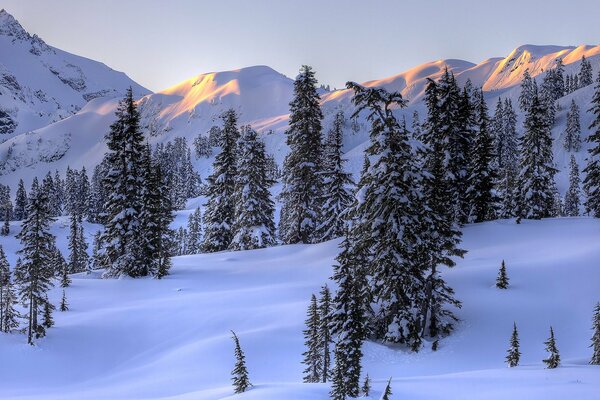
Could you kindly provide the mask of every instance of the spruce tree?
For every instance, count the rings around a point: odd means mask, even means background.
[[[510,340],[510,346],[507,352],[506,361],[509,367],[515,367],[519,365],[520,358],[521,354],[519,348],[519,341],[517,328],[516,323],[514,323],[513,330]]]
[[[317,82],[314,72],[311,67],[304,65],[294,83],[294,97],[290,104],[289,128],[286,132],[286,142],[290,150],[284,161],[281,198],[282,203],[279,227],[280,240],[286,244],[316,242],[316,230],[319,225],[321,190],[321,160],[322,122],[323,116],[320,106],[320,98],[317,91]]]
[[[4,222],[2,228],[0,228],[0,235],[3,236],[8,236],[10,233],[10,211],[6,208],[4,218]]]
[[[202,230],[201,211],[199,207],[194,210],[194,212],[189,215],[187,225],[187,236],[186,240],[187,246],[187,252],[190,254],[196,254],[200,253],[201,249],[201,240]]]
[[[496,282],[496,288],[501,289],[507,289],[509,285],[509,280],[506,269],[505,261],[503,259],[500,267]]]
[[[380,400],[391,400],[392,391],[391,388],[391,378],[390,378],[387,383],[383,393]]]
[[[324,285],[321,290],[318,307],[319,313],[319,330],[318,335],[322,369],[321,376],[323,384],[331,378],[332,373],[331,369],[330,348],[332,342],[331,323],[332,302],[331,293],[327,285]]]
[[[52,312],[55,308],[49,301],[47,297],[44,302],[43,313],[43,326],[46,328],[50,328],[54,325],[54,321],[52,316]]]
[[[143,276],[146,267],[136,255],[142,239],[139,231],[142,202],[140,196],[143,180],[143,174],[141,162],[144,150],[143,142],[144,138],[139,126],[140,114],[134,101],[131,88],[129,88],[125,97],[119,104],[116,113],[116,121],[111,125],[110,130],[106,137],[108,148],[106,158],[109,169],[104,181],[106,187],[110,194],[106,204],[106,224],[103,238],[106,270],[105,275],[109,277],[129,276],[134,277]]]
[[[86,271],[88,262],[87,248],[87,244],[83,235],[81,216],[78,214],[72,214],[70,218],[70,231],[68,239],[69,257],[68,266],[69,264],[69,273],[78,273]]]
[[[493,139],[489,131],[489,122],[486,105],[482,90],[476,92],[475,101],[476,127],[473,143],[471,150],[468,183],[467,196],[470,206],[469,222],[482,222],[488,220],[495,219],[495,215],[496,201],[494,193],[494,184],[496,177],[493,165],[494,156],[493,143]]]
[[[54,237],[48,230],[53,219],[50,215],[48,198],[43,191],[34,188],[30,193],[30,199],[27,208],[27,218],[23,220],[21,232],[16,237],[20,239],[22,247],[18,252],[23,261],[15,268],[15,283],[19,285],[19,295],[22,303],[26,305],[28,322],[27,331],[29,344],[33,345],[35,339],[45,336],[44,326],[37,321],[40,309],[46,310],[47,292],[53,285],[52,279],[54,275],[53,264],[53,257]]]
[[[371,383],[369,375],[367,374],[366,376],[362,387],[361,390],[363,397],[369,397],[370,395],[371,387]]]
[[[564,215],[573,217],[580,215],[580,199],[581,195],[580,186],[580,180],[579,167],[575,158],[573,154],[570,157],[569,186],[565,195],[564,202]]]
[[[270,188],[274,182],[267,177],[264,143],[258,139],[256,131],[249,126],[242,127],[242,134],[238,144],[238,158],[237,173],[234,186],[235,211],[233,223],[233,238],[228,248],[235,250],[244,250],[268,247],[275,244],[274,203],[271,198]]]
[[[579,113],[579,108],[573,99],[571,103],[570,109],[567,114],[567,120],[566,129],[564,135],[564,141],[563,145],[565,150],[569,151],[579,152],[581,145],[581,141],[580,137],[581,131]]]
[[[2,331],[3,325],[3,321],[5,294],[10,284],[10,267],[7,259],[2,245],[0,245],[0,331]]]
[[[305,340],[306,351],[302,354],[304,358],[302,362],[307,366],[305,367],[303,381],[307,383],[315,383],[321,381],[322,367],[321,349],[319,345],[319,337],[320,317],[316,297],[313,293],[307,313],[307,318],[305,322],[306,328],[303,332]]]
[[[62,295],[62,296],[59,310],[62,312],[69,311],[68,304],[66,297],[66,293],[64,289],[63,288]]]
[[[319,236],[319,241],[326,241],[343,235],[345,231],[343,214],[352,203],[353,199],[352,189],[354,185],[350,173],[344,171],[344,165],[346,161],[343,157],[342,150],[344,115],[342,110],[336,114],[332,127],[328,133],[324,148],[322,164],[323,168],[322,175],[322,197],[321,201],[322,207],[321,224],[318,228]]]
[[[13,216],[15,220],[19,221],[25,218],[26,216],[27,199],[27,195],[24,183],[22,179],[20,179],[18,185],[15,201],[15,206],[13,212]]]
[[[235,215],[235,197],[234,199],[237,152],[237,142],[240,135],[237,126],[237,116],[234,110],[230,109],[221,116],[223,124],[221,143],[221,152],[217,155],[213,164],[213,172],[208,178],[207,196],[208,202],[206,206],[204,217],[204,238],[202,247],[205,252],[213,252],[226,250],[229,246],[233,237],[233,226]]]
[[[583,186],[587,197],[585,204],[586,212],[597,218],[600,217],[600,73],[596,82],[595,91],[592,101],[592,105],[588,112],[594,113],[594,119],[589,128],[592,131],[587,141],[593,145],[588,151],[589,153],[588,162],[583,171],[586,175],[583,182]]]
[[[529,69],[526,69],[522,78],[521,83],[521,91],[519,97],[519,107],[523,113],[528,113],[530,108],[533,101],[534,94],[536,91],[536,87],[535,82],[532,78],[529,72]]]
[[[501,136],[502,145],[496,145],[496,160],[495,165],[497,168],[496,190],[498,198],[498,216],[501,218],[510,218],[516,216],[516,206],[517,188],[516,177],[518,174],[518,161],[519,157],[518,138],[516,130],[516,114],[509,99],[504,100],[501,129],[503,133]]]
[[[334,351],[334,367],[332,379],[331,389],[329,394],[331,400],[347,400],[347,395],[345,373],[345,366],[344,362],[348,359],[343,355],[342,350],[337,348],[337,345]]]
[[[596,365],[600,365],[600,302],[596,304],[593,319],[593,335],[591,339],[592,343],[591,343],[590,347],[592,347],[593,351],[592,357],[589,364]]]
[[[0,301],[1,314],[0,312],[0,331],[7,333],[11,332],[19,327],[19,321],[22,317],[17,308],[18,300],[11,277],[10,270],[5,276],[5,282],[0,289],[2,293],[2,298]]]
[[[585,55],[582,55],[580,69],[578,77],[579,77],[579,83],[578,87],[584,87],[593,84],[593,75],[591,63],[586,59]]]
[[[64,262],[61,269],[60,274],[60,285],[63,289],[67,287],[71,284],[71,280],[69,276],[69,270],[70,270],[69,266],[70,265],[65,262]]]
[[[231,331],[235,346],[235,354],[236,362],[233,370],[232,371],[232,379],[234,388],[234,392],[237,394],[242,393],[248,390],[252,385],[249,380],[247,368],[246,369],[245,356],[243,351],[241,348],[239,340],[235,332]]]
[[[545,346],[546,346],[546,350],[549,354],[548,358],[543,360],[546,365],[548,369],[552,369],[557,368],[560,364],[560,356],[556,344],[553,329],[554,328],[550,327],[550,336],[546,342],[544,342]]]
[[[521,157],[520,161],[518,181],[519,188],[518,201],[519,218],[539,219],[551,216],[554,205],[554,198],[553,191],[555,187],[554,178],[556,171],[553,165],[552,140],[550,132],[550,127],[546,121],[544,109],[537,95],[534,96],[525,120],[525,132],[520,144]]]

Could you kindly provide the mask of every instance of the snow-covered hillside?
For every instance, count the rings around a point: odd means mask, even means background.
[[[206,135],[209,129],[218,122],[218,115],[231,106],[240,113],[240,124],[251,124],[262,133],[268,150],[280,164],[287,151],[284,134],[288,119],[288,104],[293,94],[293,80],[263,65],[231,71],[201,74],[161,92],[144,96],[139,101],[144,126],[150,143],[165,142],[177,137],[187,137],[189,145],[197,135]],[[519,84],[526,69],[541,82],[544,72],[553,66],[556,58],[562,57],[567,75],[579,71],[581,55],[585,55],[590,60],[595,74],[600,70],[600,46],[587,46],[571,47],[525,45],[517,48],[504,58],[491,58],[477,64],[459,60],[442,60],[424,64],[395,76],[363,83],[368,86],[380,86],[390,90],[400,91],[409,101],[408,107],[397,112],[411,120],[414,109],[426,115],[422,99],[427,78],[438,79],[446,66],[452,71],[461,85],[470,79],[474,86],[483,86],[491,114],[499,97],[512,99],[516,106],[520,89]],[[28,184],[34,176],[41,176],[50,170],[64,171],[68,165],[75,168],[87,167],[88,171],[100,161],[105,151],[104,137],[114,116],[117,100],[113,98],[97,98],[73,116],[26,134],[19,135],[0,145],[0,182],[14,186],[20,177]],[[580,89],[559,100],[561,106],[553,133],[555,141],[555,161],[560,172],[557,177],[559,191],[565,192],[568,156],[564,153],[560,142],[565,128],[566,112],[572,98],[583,111],[587,109],[593,94],[593,86]],[[368,126],[362,118],[355,121],[347,121],[345,127],[344,149],[350,161],[348,167],[357,175],[362,165],[362,155],[368,139]],[[351,94],[347,89],[321,93],[325,130],[331,125],[333,117],[338,110],[343,110],[348,119],[352,112]],[[203,177],[207,176],[212,160],[196,160],[196,166]],[[582,137],[587,137],[590,115],[582,112]],[[585,146],[576,156],[581,166],[586,155]],[[525,117],[518,114],[519,130]]]
[[[24,334],[0,334],[1,373],[0,399],[170,399],[189,400],[246,399],[269,400],[327,400],[328,384],[302,384],[303,320],[310,297],[330,277],[338,240],[315,245],[282,246],[253,251],[196,255],[175,258],[172,274],[165,279],[107,280],[85,275],[75,276],[67,292],[71,311],[55,313],[56,325],[36,347],[28,346]],[[425,349],[416,354],[370,342],[365,343],[364,371],[374,379],[374,399],[378,398],[387,378],[393,377],[394,399],[428,400],[497,399],[561,399],[596,400],[600,391],[600,367],[587,365],[590,355],[591,318],[594,305],[599,299],[600,220],[587,218],[561,218],[515,224],[513,219],[466,226],[463,247],[470,252],[453,270],[444,270],[444,276],[463,303],[458,331],[442,341],[438,352]],[[243,395],[233,396],[229,375],[234,362],[230,328],[239,333],[254,388]],[[503,361],[514,321],[518,325],[523,356],[520,367],[508,369]],[[543,369],[544,344],[553,325],[564,365],[554,370]],[[505,259],[511,286],[506,292],[493,287],[501,260]],[[53,226],[62,250],[66,251],[67,219],[62,218]],[[1,239],[13,263],[17,242],[13,236]],[[61,294],[58,288],[51,291],[51,300],[58,302]],[[186,216],[182,211],[175,224],[182,224]],[[98,227],[86,224],[88,235]],[[36,384],[32,386],[30,376],[36,375]],[[13,234],[19,229],[15,222]]]
[[[130,85],[138,96],[148,94],[150,91],[137,84],[123,73],[114,70],[99,62],[68,53],[48,45],[37,35],[30,35],[9,13],[2,9],[0,13],[0,142],[14,135],[31,131],[63,119],[78,112],[88,101],[100,97],[122,97]]]

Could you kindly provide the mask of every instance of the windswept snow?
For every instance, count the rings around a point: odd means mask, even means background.
[[[302,384],[303,322],[311,293],[316,293],[332,273],[331,265],[338,250],[338,240],[321,244],[282,246],[260,250],[175,257],[172,275],[161,281],[153,279],[104,280],[84,275],[73,276],[73,284],[67,291],[71,311],[56,314],[56,325],[36,347],[29,347],[23,334],[0,334],[1,374],[0,399],[168,399],[327,400],[329,387],[325,384]],[[458,313],[462,321],[453,335],[443,340],[437,353],[427,348],[416,354],[370,342],[365,343],[364,371],[374,379],[373,399],[377,399],[389,376],[393,378],[394,399],[461,400],[466,398],[489,399],[561,399],[596,400],[600,391],[600,367],[589,366],[592,311],[599,295],[600,220],[585,218],[561,218],[515,224],[513,219],[466,226],[463,247],[470,251],[454,269],[443,272],[464,306]],[[234,397],[229,375],[234,362],[230,329],[235,330],[246,353],[250,377],[256,387],[244,394]],[[523,355],[520,368],[508,369],[503,361],[514,321],[518,325]],[[544,344],[552,324],[564,365],[555,370],[544,370]],[[511,286],[507,291],[493,287],[501,260],[505,259]],[[66,236],[69,224],[63,217],[53,228],[54,233]],[[2,239],[14,263],[15,238]],[[52,301],[58,302],[61,294],[58,288],[51,292]],[[62,239],[58,245],[65,251],[66,243]],[[176,223],[182,223],[186,216],[182,213]],[[31,380],[32,373],[38,377],[34,386]],[[87,224],[88,234],[96,228]]]

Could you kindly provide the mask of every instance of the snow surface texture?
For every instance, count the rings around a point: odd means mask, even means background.
[[[63,119],[78,112],[88,101],[100,97],[122,97],[128,87],[132,86],[135,94],[141,96],[151,92],[127,77],[124,73],[116,71],[99,62],[68,53],[48,45],[37,35],[30,35],[6,10],[0,10],[0,142],[19,133],[25,133]],[[1,119],[4,114],[6,119]]]
[[[259,250],[175,257],[171,275],[161,281],[153,279],[108,280],[82,274],[72,276],[72,286],[66,289],[71,311],[55,313],[56,325],[36,347],[27,346],[24,334],[0,334],[1,399],[176,399],[327,400],[329,384],[302,384],[303,322],[311,293],[316,293],[331,274],[338,240],[321,244],[282,246]],[[599,299],[600,220],[587,218],[561,218],[515,224],[513,219],[466,226],[463,247],[470,252],[455,268],[442,272],[464,305],[458,314],[462,321],[453,335],[443,340],[437,353],[427,348],[416,354],[370,342],[365,343],[364,371],[374,379],[373,399],[378,399],[388,377],[393,377],[393,399],[427,400],[500,399],[561,399],[596,400],[600,391],[600,367],[587,365],[590,356],[591,318],[594,305]],[[246,354],[253,390],[235,397],[229,380],[234,361],[230,329],[237,331]],[[541,360],[546,356],[543,343],[553,325],[563,363],[557,370],[546,370]],[[503,362],[514,321],[518,324],[522,355],[521,366],[510,370]],[[505,259],[511,286],[506,291],[494,288],[495,280],[501,260]],[[65,252],[68,218],[60,218],[52,228]],[[13,264],[18,241],[13,236],[1,239]],[[49,297],[56,303],[60,302],[61,288],[54,288]],[[180,212],[174,225],[184,224],[187,212]],[[97,226],[85,224],[89,240]],[[12,235],[19,230],[15,222]]]

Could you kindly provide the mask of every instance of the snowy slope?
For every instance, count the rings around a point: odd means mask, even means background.
[[[100,97],[122,97],[126,90],[130,85],[136,94],[141,96],[150,92],[120,72],[115,71],[101,63],[68,53],[48,45],[37,35],[30,35],[9,13],[2,9],[0,13],[0,142],[14,135],[40,128],[74,114],[78,111],[90,100]]]
[[[150,143],[165,142],[177,137],[186,137],[190,144],[197,135],[206,135],[211,126],[219,123],[218,116],[224,110],[232,107],[240,112],[240,124],[251,124],[262,133],[268,151],[281,163],[287,151],[284,134],[288,121],[288,104],[293,94],[293,80],[266,66],[255,66],[232,71],[216,72],[199,75],[158,93],[147,95],[139,100],[143,123]],[[512,99],[516,108],[520,89],[519,84],[526,69],[540,81],[545,70],[552,67],[557,57],[563,57],[566,73],[572,74],[578,71],[582,54],[590,60],[595,74],[600,70],[600,46],[587,46],[571,47],[525,45],[517,48],[504,58],[491,58],[477,64],[459,60],[441,60],[424,64],[394,76],[363,83],[368,86],[377,86],[401,92],[409,101],[408,109],[398,110],[399,116],[405,116],[410,123],[413,111],[418,110],[423,118],[426,113],[422,101],[427,78],[438,79],[446,66],[454,72],[459,83],[464,84],[469,78],[474,86],[483,86],[491,114],[499,97]],[[101,98],[91,102],[75,115],[30,133],[17,136],[0,145],[0,182],[14,186],[20,177],[28,183],[36,175],[40,176],[51,170],[64,171],[68,165],[75,168],[85,166],[90,170],[98,163],[105,151],[104,136],[108,130],[117,103],[115,99]],[[563,152],[560,141],[565,127],[565,115],[572,97],[582,109],[583,136],[587,137],[590,118],[586,111],[593,94],[593,86],[581,89],[560,100],[561,107],[554,130],[556,166],[561,172],[557,178],[559,189],[565,191],[568,155]],[[368,125],[361,117],[353,122],[348,120],[345,126],[344,148],[350,161],[347,168],[358,175],[362,164],[362,155],[368,140]],[[349,119],[353,109],[350,90],[322,91],[325,130],[329,127],[336,112],[341,109]],[[211,159],[196,160],[196,166],[203,178],[209,173]],[[585,147],[576,156],[582,166],[586,154]],[[519,130],[525,116],[518,114]]]
[[[73,276],[73,286],[67,289],[71,310],[65,313],[56,312],[56,325],[36,347],[29,347],[23,334],[0,334],[1,373],[0,399],[159,399],[202,400],[232,399],[261,400],[327,400],[328,384],[302,384],[303,323],[309,298],[331,276],[338,240],[321,244],[284,246],[252,251],[196,255],[175,258],[172,274],[164,280],[144,279],[102,280],[87,276]],[[463,247],[470,252],[454,269],[442,272],[464,305],[458,314],[462,320],[455,334],[443,340],[437,353],[426,349],[416,354],[370,342],[365,343],[364,371],[374,379],[374,399],[378,398],[386,379],[393,377],[394,399],[429,400],[496,399],[533,400],[569,399],[596,400],[600,391],[600,367],[586,365],[590,356],[591,317],[594,305],[599,299],[600,220],[586,218],[561,218],[515,224],[513,219],[466,226]],[[244,395],[233,396],[229,378],[234,359],[229,329],[237,331],[245,352],[254,389]],[[523,355],[520,368],[508,369],[503,362],[514,320],[518,324]],[[541,361],[545,356],[543,343],[553,325],[564,366],[546,371]],[[506,260],[511,287],[503,292],[493,287],[501,259]],[[62,250],[66,251],[67,218],[63,218],[53,226]],[[2,240],[12,263],[17,243],[13,236]],[[50,298],[57,303],[61,294],[56,288]],[[89,235],[97,227],[85,225]],[[38,377],[34,386],[31,382],[31,375]],[[183,212],[176,223],[183,223]]]

